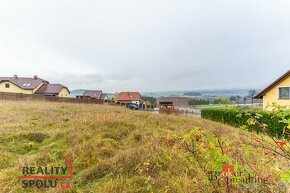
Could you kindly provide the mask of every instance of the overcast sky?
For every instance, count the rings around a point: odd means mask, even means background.
[[[290,68],[290,0],[133,0],[7,0],[0,2],[0,76],[11,76],[15,74],[22,76],[31,76],[35,74],[54,83],[61,83],[72,89],[80,88],[95,89],[102,89],[108,92],[126,90],[151,91],[170,90],[186,90],[232,88],[262,88],[273,81]]]

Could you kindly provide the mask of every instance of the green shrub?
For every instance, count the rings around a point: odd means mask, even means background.
[[[236,127],[242,127],[246,125],[248,129],[254,131],[258,132],[258,133],[262,131],[262,129],[261,125],[257,124],[249,124],[249,119],[258,115],[258,119],[259,123],[268,125],[266,127],[266,133],[274,137],[281,137],[283,133],[283,128],[285,128],[286,124],[281,122],[279,117],[275,115],[276,114],[270,112],[256,111],[251,110],[247,111],[242,111],[242,110],[226,108],[227,109],[202,109],[202,110],[201,114],[202,118],[209,119],[214,121],[223,123]]]

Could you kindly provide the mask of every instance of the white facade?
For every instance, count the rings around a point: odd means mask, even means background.
[[[140,101],[132,101],[133,105],[134,104],[140,105]]]

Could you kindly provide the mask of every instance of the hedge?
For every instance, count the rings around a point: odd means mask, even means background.
[[[208,119],[230,125],[236,127],[241,127],[245,125],[247,126],[248,130],[259,132],[261,132],[261,128],[258,124],[252,125],[247,124],[248,119],[257,113],[261,115],[263,116],[259,118],[259,122],[268,125],[266,129],[266,133],[274,137],[281,137],[283,132],[283,128],[287,125],[286,124],[279,122],[279,117],[275,116],[273,113],[260,111],[259,112],[255,111],[247,111],[247,113],[246,113],[241,110],[232,109],[228,108],[230,109],[202,109],[201,114],[202,118]],[[242,116],[237,116],[237,115],[242,113]]]

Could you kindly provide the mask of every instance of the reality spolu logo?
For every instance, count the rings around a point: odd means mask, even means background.
[[[34,166],[30,166],[30,167],[26,166],[22,168],[22,173],[21,180],[22,188],[34,188],[32,187],[41,188],[61,188],[66,189],[70,188],[70,181],[68,181],[72,178],[73,172],[73,168],[72,164],[69,159],[65,157],[66,166],[53,166],[47,167],[37,166],[39,167]]]

